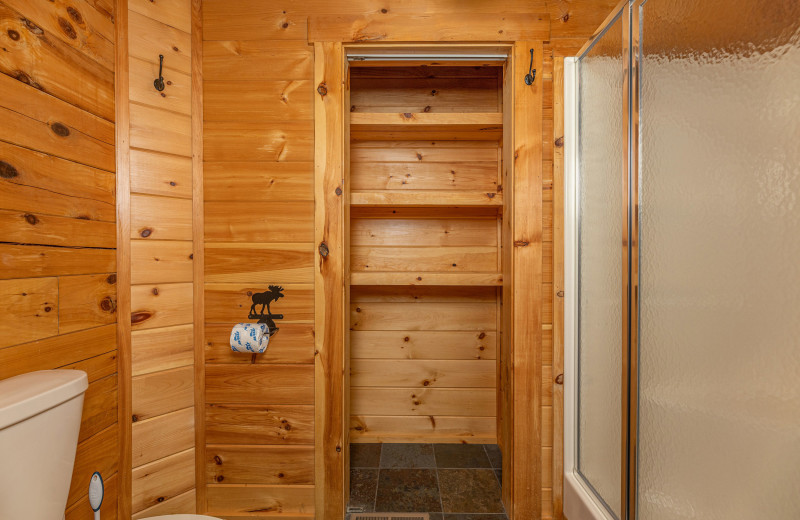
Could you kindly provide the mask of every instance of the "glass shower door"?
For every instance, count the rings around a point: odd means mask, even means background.
[[[800,216],[800,3],[795,0],[706,0],[699,2],[648,0],[634,5],[634,36],[640,35],[639,75],[639,261],[638,478],[636,517],[645,520],[703,519],[708,520],[751,520],[755,518],[800,518]]]

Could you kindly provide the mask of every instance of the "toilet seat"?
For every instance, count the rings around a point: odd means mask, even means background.
[[[219,518],[201,515],[191,514],[173,514],[171,515],[166,515],[160,516],[150,517],[144,520],[220,520]]]

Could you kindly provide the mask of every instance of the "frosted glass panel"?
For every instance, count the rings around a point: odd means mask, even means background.
[[[707,520],[800,519],[800,180],[800,3],[796,0],[649,0],[642,9],[640,213],[640,319],[638,517],[643,520],[703,519]]]
[[[621,236],[623,217],[623,158],[625,153],[623,88],[626,80],[623,58],[622,19],[613,23],[597,43],[579,62],[579,194],[578,271],[579,275],[578,322],[578,445],[577,470],[618,518],[620,509],[621,457],[622,262],[623,258]]]

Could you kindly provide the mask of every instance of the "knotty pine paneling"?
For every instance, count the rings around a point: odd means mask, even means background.
[[[115,55],[113,5],[105,0],[62,2],[42,0],[0,0],[0,92],[0,118],[3,122],[0,136],[0,292],[3,310],[0,320],[0,380],[36,370],[79,369],[88,373],[90,384],[85,396],[77,453],[65,513],[70,520],[91,518],[87,495],[88,483],[93,471],[101,471],[106,483],[106,497],[100,511],[104,518],[116,519],[119,448],[117,358],[116,230],[114,61]]]
[[[356,0],[352,2],[228,0],[203,0],[203,69],[207,102],[205,113],[205,200],[220,203],[207,217],[206,240],[215,244],[207,253],[212,260],[206,264],[207,292],[213,302],[220,282],[262,290],[270,283],[303,283],[312,271],[316,246],[311,239],[296,239],[299,230],[283,233],[285,213],[272,210],[275,203],[313,201],[313,113],[306,114],[306,101],[314,98],[312,50],[307,43],[307,17],[313,15],[352,15],[381,18],[383,8],[395,15],[451,14],[452,6],[413,1],[398,5],[380,0]],[[365,190],[476,189],[474,182],[487,180],[483,173],[496,166],[497,152],[471,142],[457,143],[454,150],[439,151],[440,146],[403,145],[386,148],[384,143],[360,143],[352,148],[353,186],[360,182]],[[313,443],[313,406],[221,404],[207,404],[206,438],[208,445],[238,443],[243,436],[258,444]],[[457,331],[451,340],[444,337],[449,331],[387,331],[355,330],[352,335],[354,355],[368,359],[391,358],[401,360],[449,359],[490,360],[497,358],[497,333],[490,331]],[[503,0],[489,3],[472,3],[464,9],[473,14],[549,13],[551,20],[551,50],[561,54],[577,50],[613,7],[616,0],[582,4],[536,0]],[[495,417],[474,417],[462,423],[460,417],[440,416],[404,416],[375,415],[364,421],[354,416],[350,434],[357,438],[363,431],[388,442],[407,440],[387,435],[401,425],[413,434],[459,438],[476,431],[486,438],[494,436]],[[273,507],[265,499],[273,496],[279,503],[281,486],[260,487],[256,490],[226,483],[209,484],[209,512],[227,516],[243,516],[242,507]],[[239,366],[245,371],[249,361],[228,351],[226,334],[233,322],[241,320],[250,300],[242,293],[223,305],[228,306],[224,323],[206,323],[206,363]],[[257,359],[257,364],[301,364],[313,361],[313,349],[301,333],[282,329],[272,342],[269,353]],[[427,102],[424,91],[401,99],[442,112],[458,104],[460,81],[442,79],[436,102]],[[390,296],[377,290],[362,296],[377,303],[400,301],[406,296],[418,297],[420,302],[457,303],[459,295],[443,297],[416,287],[404,296]],[[552,201],[553,155],[544,147],[550,136],[543,137],[543,201]],[[545,223],[543,271],[548,278],[542,292],[552,291],[549,224]],[[365,91],[395,80],[371,69],[363,69]],[[378,104],[355,97],[355,110],[391,108],[398,95]],[[543,94],[543,119],[552,118],[552,93],[546,88]],[[552,490],[542,492],[544,517],[552,516]],[[552,322],[552,302],[545,301],[544,323]],[[543,330],[543,348],[552,350],[552,336]],[[551,61],[547,55],[539,78],[546,79]],[[497,180],[479,188],[490,193],[498,190]],[[473,107],[488,108],[493,102],[486,96]],[[246,208],[231,206],[248,192]],[[284,312],[288,297],[274,305],[276,312]],[[553,354],[542,352],[544,365],[552,364]],[[270,262],[257,262],[260,252],[269,256]],[[275,235],[269,235],[272,221],[277,223]],[[306,510],[297,517],[310,518],[314,514]],[[544,208],[543,218],[549,219],[551,208]],[[542,121],[545,131],[552,127],[550,121]],[[283,420],[295,427],[282,430]],[[496,219],[496,209],[484,216]],[[288,212],[299,217],[305,210]],[[401,176],[412,174],[403,185]],[[357,217],[374,217],[367,211]],[[441,216],[452,219],[453,211]],[[421,78],[430,73],[420,69]]]
[[[128,7],[130,146],[130,166],[131,218],[130,226],[131,290],[131,392],[133,423],[132,432],[132,513],[135,518],[153,513],[195,513],[195,414],[197,398],[194,343],[195,338],[194,307],[195,264],[193,186],[197,172],[193,171],[192,108],[194,104],[192,79],[192,0],[153,2],[142,0],[128,0]],[[164,56],[163,71],[165,89],[159,93],[152,85],[158,74],[160,54]]]

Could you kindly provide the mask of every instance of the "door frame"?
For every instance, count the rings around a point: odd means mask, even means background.
[[[542,371],[542,304],[530,306],[530,301],[541,302],[543,297],[542,240],[543,131],[542,118],[543,81],[536,81],[529,87],[522,81],[529,68],[530,50],[534,51],[533,68],[543,69],[543,40],[483,43],[402,43],[402,48],[508,48],[504,81],[503,192],[503,327],[499,368],[498,409],[498,440],[503,447],[503,497],[509,518],[523,520],[542,517],[542,429],[541,396],[544,383]],[[316,41],[314,45],[315,185],[315,364],[315,518],[329,520],[344,518],[349,493],[349,120],[348,48],[366,45]]]

